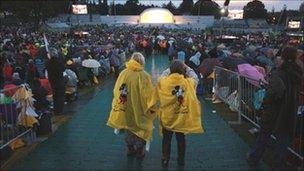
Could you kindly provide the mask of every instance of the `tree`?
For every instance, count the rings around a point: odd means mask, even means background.
[[[304,1],[300,6],[299,11],[303,16],[304,14]]]
[[[125,15],[138,15],[139,13],[139,6],[140,8],[139,4],[139,0],[127,0],[124,6]]]
[[[98,0],[98,4],[99,8],[98,7],[99,14],[104,15],[108,14],[108,7],[107,2],[100,0]]]
[[[194,15],[212,15],[216,17],[214,18],[219,18],[220,16],[220,7],[217,3],[212,0],[198,0],[194,5],[194,7],[192,13]]]
[[[125,15],[125,9],[124,5],[120,4],[116,4],[114,8],[115,8],[115,12],[116,12],[115,14],[118,15]],[[112,13],[113,15],[114,13],[114,12]]]
[[[168,9],[171,13],[176,14],[177,11],[175,10],[177,10],[173,3],[172,2],[171,0],[168,4],[163,4],[162,7]]]
[[[184,14],[191,14],[191,12],[193,8],[193,0],[183,0],[179,7],[178,8],[179,13]]]
[[[252,19],[266,19],[267,17],[267,9],[266,11],[265,6],[261,1],[257,0],[254,0],[250,2],[245,6],[244,5],[243,11],[244,9],[244,18],[247,19],[251,18]]]
[[[55,3],[51,0],[35,0],[37,1],[29,0],[17,0],[15,1],[1,1],[1,10],[9,11],[10,12],[17,18],[21,21],[24,22],[34,22],[35,27],[38,28],[38,24],[42,21],[42,22],[46,21],[46,19],[50,17],[55,16],[61,13],[68,13],[69,6],[72,2],[69,0],[62,0]]]

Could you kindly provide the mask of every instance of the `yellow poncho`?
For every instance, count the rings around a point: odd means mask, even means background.
[[[145,72],[143,66],[134,60],[130,60],[130,61],[126,63],[126,69],[122,71],[117,80],[114,89],[114,97],[112,103],[112,108],[107,125],[114,128],[119,129],[127,129],[141,138],[147,141],[151,140],[153,127],[153,121],[156,115],[151,113],[151,111],[155,111],[155,106],[152,102],[152,95],[154,90],[151,79],[149,74]]]
[[[68,53],[68,48],[67,47],[62,47],[61,49],[63,54],[64,54],[65,57]]]
[[[160,128],[164,128],[171,131],[185,133],[185,134],[194,133],[203,133],[203,130],[201,122],[201,106],[199,100],[197,99],[194,80],[191,78],[186,78],[182,75],[175,73],[168,76],[160,78],[158,82],[157,89],[155,94],[154,99],[155,100],[159,99],[160,103],[159,115],[160,119]],[[159,133],[162,133],[161,129]]]

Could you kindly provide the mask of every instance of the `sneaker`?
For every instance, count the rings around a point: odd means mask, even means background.
[[[130,147],[128,146],[127,152],[127,156],[135,156],[136,154],[136,149],[135,151],[134,147]]]
[[[163,159],[162,158],[161,163],[163,167],[168,167],[169,163],[169,160],[165,159]]]
[[[138,149],[137,148],[136,154],[136,158],[140,160],[143,160],[145,156],[144,150],[143,147]]]

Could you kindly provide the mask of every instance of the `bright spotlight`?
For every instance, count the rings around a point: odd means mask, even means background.
[[[223,8],[220,10],[221,14],[225,14],[226,10]]]
[[[160,8],[151,8],[142,12],[140,16],[140,23],[174,23],[174,19],[173,15],[169,10]]]

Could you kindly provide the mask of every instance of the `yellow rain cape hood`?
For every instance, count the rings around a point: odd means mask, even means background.
[[[203,133],[203,130],[201,120],[201,106],[199,100],[197,99],[194,80],[191,78],[186,78],[182,75],[174,73],[168,76],[159,79],[154,99],[155,100],[159,99],[160,103],[159,115],[160,121],[160,128],[164,128],[171,131],[185,133],[185,134],[194,133]],[[161,129],[159,133],[162,133]]]
[[[151,139],[152,135],[153,125],[153,121],[155,117],[155,114],[151,114],[151,110],[154,111],[155,104],[152,103],[152,95],[154,90],[150,76],[150,75],[143,70],[143,66],[134,60],[130,60],[130,61],[126,63],[126,69],[122,71],[117,80],[114,89],[114,97],[112,103],[112,108],[107,124],[109,126],[116,129],[127,129],[141,138],[147,141]]]

